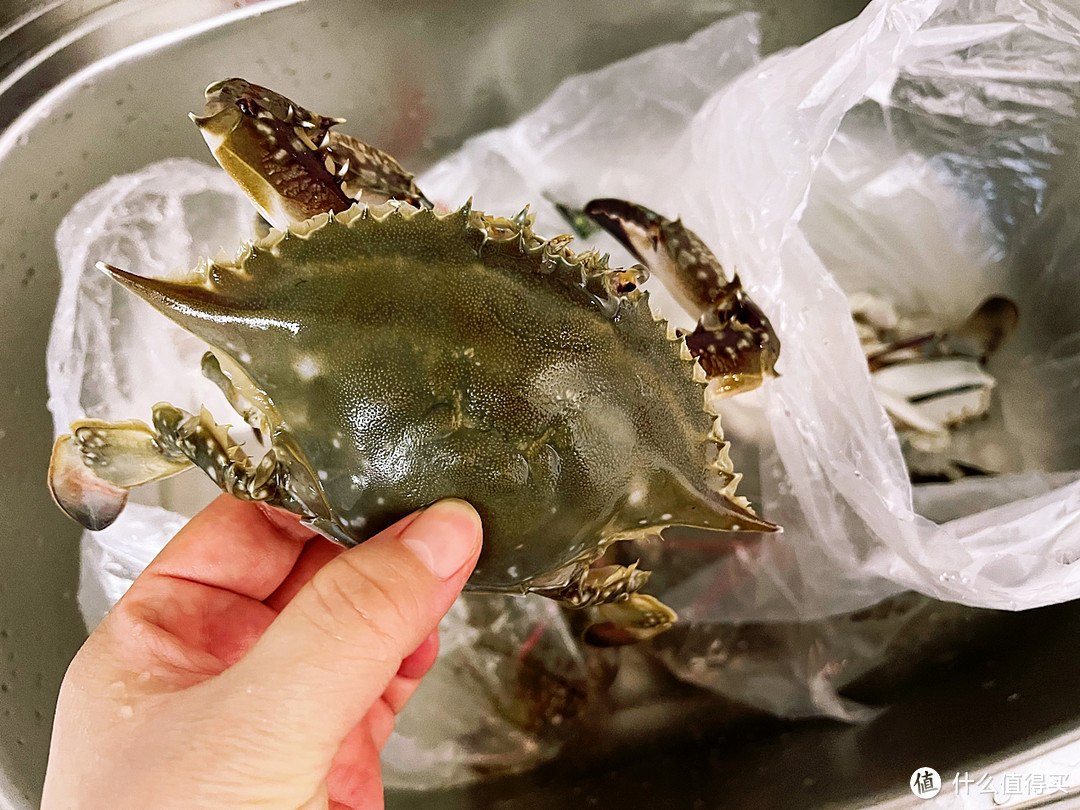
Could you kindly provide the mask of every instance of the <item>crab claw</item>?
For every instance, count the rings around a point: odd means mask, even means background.
[[[112,525],[126,504],[129,490],[118,486],[95,474],[84,462],[82,454],[72,434],[64,434],[55,441],[50,461],[48,476],[49,489],[54,500],[64,513],[90,531],[98,531]]]
[[[717,393],[726,396],[756,388],[769,376],[779,376],[774,370],[780,351],[780,342],[765,314],[744,291],[737,273],[729,281],[718,259],[699,237],[679,220],[670,220],[639,204],[612,198],[590,200],[584,207],[583,214],[613,236],[653,273],[658,276],[685,309],[699,318],[697,328],[686,336],[687,347],[711,379],[718,380]]]
[[[280,94],[239,78],[230,78],[211,84],[206,90],[206,103],[203,116],[191,115],[219,164],[245,191],[267,221],[282,230],[324,212],[345,212],[356,200],[372,204],[392,199],[424,207],[433,207],[414,182],[413,175],[401,167],[393,157],[353,137],[330,130],[345,119],[316,114]]]

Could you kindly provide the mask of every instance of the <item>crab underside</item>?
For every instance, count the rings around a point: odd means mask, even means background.
[[[888,300],[862,292],[851,297],[852,312],[872,377],[875,393],[900,436],[910,474],[915,483],[953,480],[968,475],[984,475],[994,472],[960,456],[953,442],[955,432],[985,416],[990,409],[996,381],[985,369],[988,361],[1014,332],[1020,317],[1018,304],[1003,296],[991,296],[978,305],[963,322],[945,330],[932,318],[901,317]]]

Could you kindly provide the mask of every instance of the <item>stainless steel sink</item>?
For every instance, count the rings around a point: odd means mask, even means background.
[[[180,113],[198,105],[202,86],[226,75],[244,75],[358,121],[384,136],[379,144],[418,169],[459,144],[469,135],[513,119],[542,99],[564,77],[687,35],[722,17],[751,8],[761,12],[764,51],[798,44],[858,13],[864,0],[806,3],[795,0],[652,0],[642,3],[506,0],[414,0],[396,5],[358,0],[317,1],[143,0],[41,2],[0,5],[0,382],[0,748],[0,808],[36,805],[44,772],[53,707],[64,669],[86,634],[75,603],[79,531],[51,504],[43,482],[53,433],[46,406],[44,351],[59,282],[52,237],[61,218],[83,194],[114,176],[173,155],[207,159],[202,140]],[[1060,748],[1080,734],[1080,660],[1073,641],[1080,635],[1080,605],[1065,605],[1018,615],[987,615],[964,645],[943,647],[915,668],[864,679],[851,694],[890,707],[869,725],[855,727],[823,722],[791,724],[748,716],[686,689],[668,707],[681,721],[625,727],[620,735],[585,734],[559,760],[533,773],[442,794],[394,794],[390,807],[781,807],[864,806],[913,798],[906,786],[913,769],[930,764],[950,779],[952,772],[1011,767],[1009,758]],[[417,142],[401,123],[406,115],[425,115],[431,136]]]

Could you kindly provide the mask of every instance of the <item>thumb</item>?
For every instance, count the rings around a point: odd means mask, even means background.
[[[434,631],[474,568],[481,546],[481,524],[477,512],[463,500],[443,500],[340,555],[319,570],[288,604],[246,655],[218,679],[228,691],[229,715],[239,718],[263,719],[272,724],[273,735],[301,758],[328,766],[343,740],[385,691],[404,659]]]

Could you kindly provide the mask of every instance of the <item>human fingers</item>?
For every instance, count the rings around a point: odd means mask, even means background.
[[[437,657],[439,644],[438,630],[431,633],[416,649],[403,660],[396,673],[381,696],[382,701],[388,706],[394,716],[401,712],[418,687],[422,678],[433,666]],[[391,722],[391,727],[382,738],[375,737],[380,749],[385,742],[385,738],[393,728]]]
[[[376,810],[383,807],[383,786],[379,753],[393,727],[393,715],[385,705],[380,702],[367,717],[353,728],[344,739],[335,755],[326,778],[329,810]]]
[[[327,563],[346,549],[318,534],[308,540],[292,570],[278,588],[265,600],[265,604],[279,612],[311,578],[319,570]],[[415,512],[394,524],[387,531],[398,534],[419,516],[420,512]]]
[[[276,612],[261,603],[261,599],[291,568],[310,533],[295,521],[272,522],[258,506],[223,495],[202,511],[169,542],[91,636],[76,660],[80,669],[88,668],[114,682],[124,672],[153,673],[156,679],[140,684],[144,689],[183,687],[217,674],[239,659],[275,618]]]
[[[403,660],[396,676],[411,679],[417,679],[422,677],[434,664],[438,654],[439,646],[439,631],[435,630]]]
[[[365,717],[346,737],[334,758],[331,773],[331,796],[355,795],[343,788],[343,784],[357,785],[367,780],[356,777],[358,772],[364,772],[364,758],[376,759],[393,731],[396,717],[403,709],[421,683],[421,677],[429,670],[437,655],[438,647],[438,635],[435,631],[405,660],[379,700],[371,707]]]
[[[322,536],[317,536],[308,540],[290,572],[273,593],[264,600],[265,604],[276,612],[280,612],[318,570],[344,551],[343,547]]]
[[[102,628],[106,635],[108,658],[118,665],[137,672],[148,671],[156,673],[175,688],[218,674],[240,659],[276,618],[276,612],[261,602],[232,592],[173,577],[156,577],[142,583],[134,599],[126,599],[111,612]]]
[[[246,656],[216,680],[218,688],[228,690],[230,714],[257,719],[271,711],[277,739],[287,741],[297,756],[327,768],[343,739],[383,694],[407,658],[431,634],[464,585],[480,552],[480,521],[474,509],[462,501],[447,500],[426,509],[413,522],[395,527],[326,563],[292,599]]]
[[[353,728],[343,741],[333,760],[327,782],[331,810],[335,809],[335,801],[343,808],[378,808],[382,790],[379,756],[393,731],[396,717],[421,683],[421,678],[434,662],[438,648],[438,632],[431,634],[406,660],[381,697],[370,709],[364,719]],[[412,678],[402,674],[407,670],[415,674]]]
[[[242,501],[223,494],[198,514],[172,539],[152,562],[140,578],[144,582],[156,577],[168,577],[196,582],[262,601],[275,591],[293,568],[305,544],[315,533],[299,525],[273,519],[257,504]],[[131,588],[138,595],[138,580]]]

